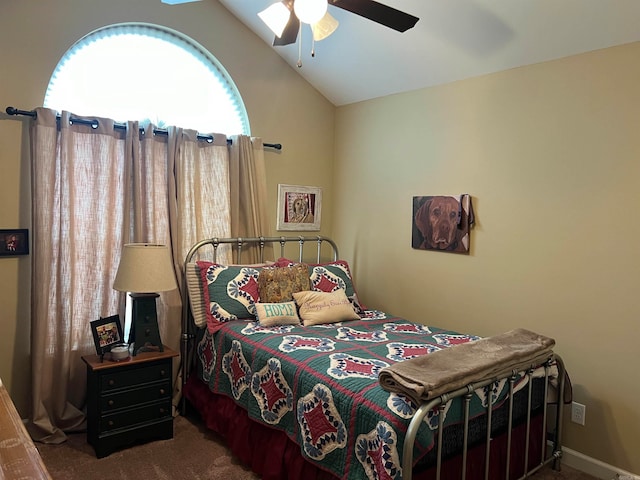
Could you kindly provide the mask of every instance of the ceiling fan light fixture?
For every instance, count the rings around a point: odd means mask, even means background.
[[[294,12],[300,21],[311,25],[316,23],[323,18],[327,11],[327,0],[295,0],[294,5]]]
[[[317,22],[311,25],[311,27],[313,34],[313,38],[316,42],[324,39],[331,35],[337,28],[339,24],[338,20],[337,20],[327,11],[323,17]]]
[[[276,36],[280,38],[288,22],[291,15],[291,12],[283,2],[278,2],[271,5],[264,10],[258,13],[258,15],[262,20],[271,30]]]

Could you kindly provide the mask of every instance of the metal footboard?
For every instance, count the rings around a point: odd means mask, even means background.
[[[529,469],[529,455],[530,431],[533,409],[532,403],[533,373],[536,366],[521,371],[507,370],[500,374],[470,384],[457,390],[446,393],[420,406],[414,414],[406,432],[402,460],[402,480],[412,480],[413,472],[413,453],[416,436],[425,416],[436,407],[440,410],[437,438],[436,471],[436,480],[440,480],[443,460],[442,450],[444,430],[444,412],[447,402],[458,397],[464,397],[463,449],[461,456],[462,467],[461,480],[466,479],[468,444],[469,418],[469,408],[471,397],[474,391],[505,379],[509,380],[507,443],[505,478],[510,480],[510,463],[512,448],[512,437],[514,405],[514,386],[520,374],[528,376],[527,389],[526,442],[524,450],[524,474],[516,480],[527,478],[547,464],[553,462],[554,469],[559,470],[562,453],[561,446],[563,407],[563,396],[565,380],[565,368],[562,359],[553,353],[546,362],[541,366],[544,370],[544,397],[542,415],[543,433],[540,437],[542,457],[541,462]],[[489,403],[486,409],[487,430],[485,444],[484,480],[489,480],[492,425],[492,396],[489,394]],[[551,381],[557,378],[557,407],[553,424],[554,431],[547,432],[547,426]],[[557,367],[557,377],[551,375],[553,365]],[[550,449],[547,445],[548,433],[552,434]]]

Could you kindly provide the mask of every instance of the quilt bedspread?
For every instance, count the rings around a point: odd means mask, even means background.
[[[212,334],[207,332],[198,344],[198,352],[203,378],[213,392],[231,397],[248,412],[251,419],[283,431],[300,446],[302,454],[320,467],[345,480],[368,479],[401,479],[401,459],[404,435],[416,407],[407,397],[383,390],[378,381],[378,370],[393,363],[480,338],[479,337],[417,324],[376,311],[368,311],[365,318],[355,321],[306,327],[289,325],[264,328],[256,322],[236,321],[226,323],[221,330]],[[414,455],[416,461],[433,447],[438,421],[438,410],[434,410],[425,420],[416,440]],[[482,414],[491,394],[494,404],[507,394],[508,388],[504,381],[473,393],[471,416]],[[444,410],[445,425],[463,420],[460,399],[448,402]]]

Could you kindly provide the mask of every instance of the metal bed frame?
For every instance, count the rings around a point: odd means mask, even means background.
[[[473,392],[505,379],[509,382],[506,472],[504,477],[510,479],[510,462],[512,447],[512,437],[515,383],[520,376],[527,376],[527,400],[526,433],[524,454],[524,474],[516,480],[527,478],[551,462],[555,470],[560,470],[560,461],[562,457],[562,443],[563,397],[565,381],[565,370],[564,363],[559,355],[552,352],[542,366],[544,370],[544,399],[549,398],[552,366],[557,367],[557,407],[552,424],[555,431],[547,431],[549,402],[543,400],[543,411],[541,445],[542,459],[536,466],[529,468],[529,459],[530,431],[533,411],[532,398],[534,371],[538,365],[531,365],[527,370],[515,370],[508,368],[498,374],[467,385],[454,391],[446,393],[423,404],[414,413],[406,432],[402,457],[402,480],[413,480],[413,449],[417,433],[426,415],[434,409],[445,410],[447,402],[458,397],[464,397],[464,413],[462,459],[462,480],[466,480],[469,426],[469,407]],[[187,253],[183,269],[182,290],[182,334],[181,338],[182,374],[182,387],[186,384],[194,359],[190,346],[195,337],[193,324],[189,306],[189,295],[186,283],[186,268],[200,249],[208,245],[213,247],[212,261],[216,262],[219,247],[230,244],[235,255],[235,263],[242,264],[242,254],[244,247],[258,247],[260,262],[264,262],[265,249],[267,245],[280,244],[280,257],[285,257],[285,246],[290,243],[298,243],[298,261],[305,261],[305,245],[315,244],[315,261],[321,263],[323,243],[329,244],[333,261],[338,259],[338,248],[333,240],[322,236],[282,236],[275,237],[229,238],[212,238],[203,240],[195,244]],[[486,408],[485,470],[484,479],[489,480],[490,457],[492,430],[492,401],[490,396],[489,404]],[[439,415],[439,425],[437,436],[436,471],[436,480],[440,480],[443,460],[443,427],[444,415]],[[183,400],[183,415],[185,409]]]
[[[543,431],[541,442],[542,461],[537,465],[529,470],[529,457],[530,431],[532,415],[533,372],[540,365],[531,365],[527,370],[511,370],[507,368],[501,373],[469,384],[454,391],[446,393],[421,405],[414,414],[406,432],[402,460],[403,480],[412,480],[413,448],[416,436],[424,418],[430,411],[436,408],[443,412],[448,401],[464,395],[463,449],[462,454],[462,480],[466,479],[468,445],[469,407],[473,392],[504,379],[509,381],[507,443],[505,478],[510,479],[510,461],[511,457],[514,399],[514,391],[515,383],[521,375],[527,376],[527,409],[525,447],[523,452],[525,473],[518,480],[526,478],[552,462],[554,470],[560,470],[560,462],[562,455],[562,443],[563,396],[565,381],[565,369],[563,361],[557,354],[551,353],[543,365],[544,372]],[[558,381],[557,392],[557,410],[555,415],[554,430],[551,441],[546,437],[547,427],[549,389],[551,368],[555,364],[557,368]],[[492,424],[492,396],[489,394],[489,403],[486,408],[487,424],[484,479],[489,480],[490,457]],[[439,416],[436,464],[436,480],[441,479],[444,414]],[[551,449],[546,448],[549,440]]]

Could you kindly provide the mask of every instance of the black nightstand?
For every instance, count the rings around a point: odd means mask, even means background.
[[[94,448],[98,458],[106,456],[119,449],[138,443],[161,439],[169,439],[173,437],[172,394],[172,360],[178,353],[164,346],[164,352],[145,352],[118,362],[107,359],[108,353],[102,363],[98,355],[90,355],[81,357],[87,366],[87,440]]]

